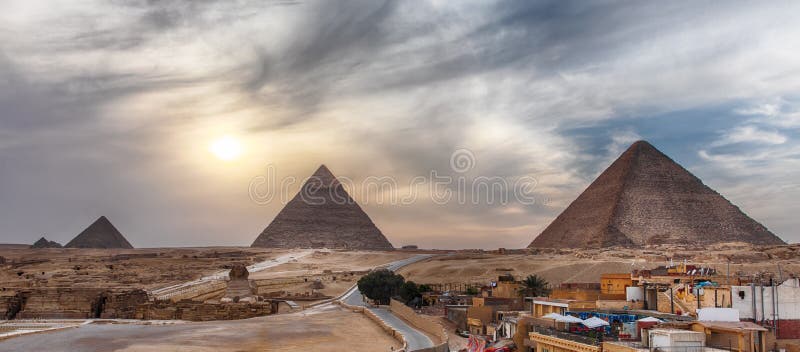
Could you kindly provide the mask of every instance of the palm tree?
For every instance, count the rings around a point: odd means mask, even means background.
[[[522,288],[521,286],[518,293],[522,296],[532,296],[537,297],[546,296],[550,293],[549,284],[545,279],[540,277],[537,275],[528,275],[522,282]]]

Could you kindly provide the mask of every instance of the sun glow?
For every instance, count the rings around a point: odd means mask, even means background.
[[[239,140],[231,136],[224,136],[220,138],[213,141],[209,147],[209,151],[213,154],[219,159],[226,161],[231,161],[237,159],[242,153],[242,145]]]

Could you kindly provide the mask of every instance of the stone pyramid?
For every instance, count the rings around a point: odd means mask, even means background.
[[[34,243],[30,248],[62,248],[62,245],[57,242],[48,240],[44,237],[42,237]]]
[[[251,246],[256,247],[281,248],[394,249],[391,244],[361,208],[348,194],[340,183],[325,165],[321,165],[303,186],[298,194],[283,208],[269,225],[256,239]]]
[[[751,218],[684,168],[645,141],[638,141],[633,144],[609,167],[538,236],[532,242],[528,247],[543,248],[598,248],[615,246],[636,247],[651,244],[705,244],[725,242],[745,242],[755,244],[781,244],[785,243],[765,227]]]
[[[102,216],[93,223],[64,246],[67,248],[115,248],[132,249],[133,247],[115,227],[111,223],[105,216]]]

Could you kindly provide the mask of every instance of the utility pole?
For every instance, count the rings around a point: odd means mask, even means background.
[[[727,277],[726,282],[727,280],[727,285],[730,286],[730,259],[728,259],[727,266]]]
[[[671,285],[670,288],[670,298],[671,314],[675,314],[674,304],[673,289]]]
[[[699,286],[695,286],[696,290],[697,309],[697,313],[699,314],[699,310],[701,309],[700,294],[701,287]]]

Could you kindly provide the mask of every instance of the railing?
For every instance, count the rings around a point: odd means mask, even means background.
[[[565,332],[559,331],[552,328],[548,328],[537,326],[531,326],[531,332],[537,333],[542,335],[551,336],[571,341],[594,346],[600,346],[603,342],[599,339],[588,336],[581,335]]]
[[[640,350],[647,350],[655,352],[713,352],[730,351],[735,350],[728,347],[691,346],[678,346],[656,347],[649,346],[640,342],[628,341],[607,341],[608,343],[627,347]]]

